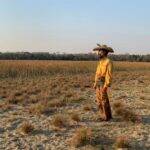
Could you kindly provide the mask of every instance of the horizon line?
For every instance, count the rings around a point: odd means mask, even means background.
[[[92,51],[90,52],[91,51],[87,52],[80,52],[74,53],[76,52],[71,53],[67,52],[63,52],[55,51],[57,52],[43,51],[0,51],[0,53],[42,53],[57,54],[92,54],[96,53]],[[127,52],[121,53],[117,53],[113,52],[115,53],[110,53],[108,54],[115,55],[150,55],[150,53],[131,53]]]

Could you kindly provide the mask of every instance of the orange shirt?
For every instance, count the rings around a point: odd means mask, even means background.
[[[102,58],[98,63],[98,64],[95,77],[95,83],[96,83],[99,77],[105,77],[105,80],[104,87],[106,87],[110,86],[112,79],[113,64],[111,60],[109,58],[105,57],[106,58]]]

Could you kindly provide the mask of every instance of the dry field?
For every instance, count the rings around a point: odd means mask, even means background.
[[[113,119],[108,122],[103,122],[99,120],[99,115],[95,100],[95,92],[92,88],[97,62],[89,61],[80,61],[75,62],[71,61],[0,61],[0,149],[10,149],[57,150],[102,150],[100,149],[108,150],[121,148],[125,148],[133,150],[146,150],[150,149],[150,68],[150,63],[120,62],[114,62],[114,76],[112,86],[108,91],[113,113]]]

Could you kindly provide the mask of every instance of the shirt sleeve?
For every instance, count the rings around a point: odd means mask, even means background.
[[[104,89],[106,87],[110,87],[111,86],[112,78],[113,68],[113,64],[111,60],[108,62],[107,69],[105,78]]]
[[[99,63],[98,63],[95,75],[95,84],[97,82],[99,71]]]

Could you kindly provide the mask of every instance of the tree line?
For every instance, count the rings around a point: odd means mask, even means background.
[[[0,60],[71,60],[76,61],[80,60],[80,61],[84,60],[91,61],[98,60],[98,58],[96,54],[94,53],[90,53],[82,54],[84,53],[74,54],[58,53],[40,52],[7,52],[3,52],[5,53],[0,52]],[[109,56],[112,60],[117,61],[128,61],[145,62],[150,62],[150,54],[145,55],[125,54],[110,54]]]

